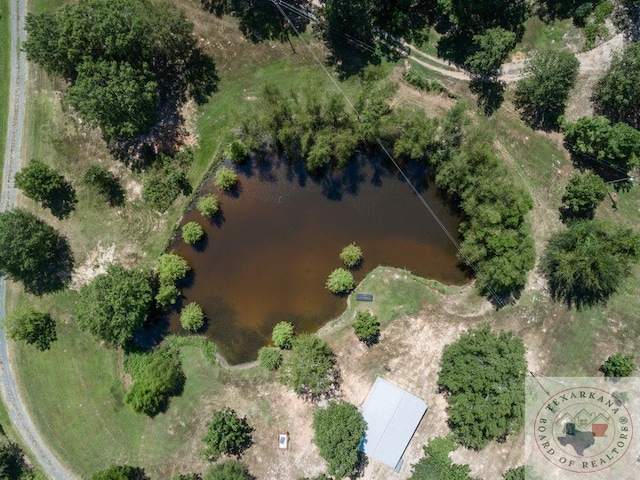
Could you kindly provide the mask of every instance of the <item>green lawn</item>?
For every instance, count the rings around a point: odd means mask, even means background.
[[[0,44],[4,46],[0,51],[0,171],[2,170],[4,162],[5,145],[7,129],[9,101],[10,79],[10,59],[11,49],[9,48],[10,42],[10,0],[0,0]]]

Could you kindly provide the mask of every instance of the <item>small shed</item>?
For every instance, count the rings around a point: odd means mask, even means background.
[[[378,376],[362,408],[362,413],[367,425],[365,436],[360,446],[360,451],[399,471],[402,462],[402,457],[408,445],[423,417],[427,409],[426,403],[417,397]]]

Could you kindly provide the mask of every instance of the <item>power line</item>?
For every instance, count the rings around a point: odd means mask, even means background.
[[[460,245],[435,212],[422,196],[414,185],[390,153],[378,136],[375,136],[376,142],[404,179],[434,219],[438,225],[455,247],[465,262],[473,271],[477,276],[479,272],[473,263],[461,249]],[[358,119],[362,121],[362,116],[358,110],[333,77],[328,71],[322,62],[304,39],[298,29],[295,25],[283,10],[279,0],[271,0],[295,32],[300,40],[302,40],[307,48],[337,89],[342,95],[355,113]],[[491,286],[487,286],[491,295],[498,306],[505,307],[504,303]]]

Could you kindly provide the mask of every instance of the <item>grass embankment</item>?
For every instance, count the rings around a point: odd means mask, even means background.
[[[11,53],[10,12],[10,0],[0,0],[0,44],[4,46],[0,51],[0,171],[2,171],[4,163],[4,156],[6,144],[6,138],[8,122],[10,83],[10,57]]]

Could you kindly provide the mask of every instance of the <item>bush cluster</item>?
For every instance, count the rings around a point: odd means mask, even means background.
[[[368,345],[371,345],[377,343],[380,333],[380,324],[378,321],[376,316],[367,311],[360,311],[356,313],[356,318],[353,325],[354,331],[358,339]]]
[[[340,258],[347,267],[352,268],[357,266],[361,262],[363,258],[363,254],[362,249],[354,243],[345,246],[340,254]]]
[[[279,349],[272,347],[262,347],[258,352],[258,360],[259,364],[265,368],[270,371],[274,371],[278,369],[282,362],[282,354]]]
[[[210,460],[215,460],[223,454],[234,455],[238,456],[247,448],[251,445],[252,441],[251,434],[253,430],[247,422],[246,418],[240,418],[235,411],[229,408],[214,412],[211,420],[206,424],[207,432],[203,440],[206,446],[203,453],[205,457]]]
[[[218,199],[214,194],[210,194],[200,198],[197,203],[197,209],[204,217],[211,218],[215,216],[219,212],[220,208]]]
[[[239,180],[238,175],[233,171],[235,170],[225,166],[221,166],[216,172],[214,176],[214,185],[218,188],[223,191],[229,191],[233,189],[237,184]]]
[[[201,225],[193,221],[189,222],[182,226],[181,233],[182,231],[182,237],[185,242],[191,244],[195,244],[201,240],[204,235],[204,231]]]
[[[180,322],[182,327],[190,331],[195,332],[199,330],[203,327],[204,323],[205,316],[203,311],[200,305],[194,302],[188,304],[182,309],[180,317]]]
[[[355,288],[355,280],[351,272],[343,268],[339,268],[332,271],[327,280],[326,287],[329,291],[335,294],[344,294],[348,293]]]

